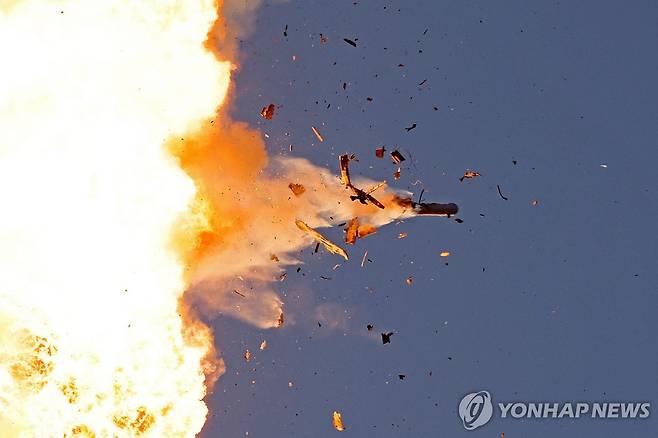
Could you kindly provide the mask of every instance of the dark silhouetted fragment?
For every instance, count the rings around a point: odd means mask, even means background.
[[[383,344],[387,344],[391,342],[391,336],[395,333],[391,332],[387,332],[389,333],[381,333],[382,341]]]
[[[356,42],[350,39],[346,38],[343,39],[343,40],[350,45],[354,47],[358,47],[357,46]]]
[[[499,185],[497,185],[497,189],[500,196],[503,200],[508,200],[508,198],[503,195],[501,191],[501,189]]]
[[[394,163],[399,164],[403,161],[407,160],[406,159],[397,149],[390,153],[391,159],[392,159]]]

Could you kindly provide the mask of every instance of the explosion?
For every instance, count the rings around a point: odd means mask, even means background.
[[[0,430],[3,436],[115,437],[122,436],[183,437],[200,432],[208,410],[202,398],[223,370],[223,362],[215,356],[211,331],[197,318],[197,314],[227,313],[264,329],[283,324],[283,305],[272,285],[283,266],[300,262],[289,254],[312,241],[298,226],[321,227],[358,217],[369,229],[431,209],[384,189],[377,193],[382,207],[367,202],[362,188],[374,183],[363,179],[347,186],[332,173],[297,157],[269,160],[261,134],[230,118],[223,104],[229,91],[234,47],[227,43],[225,23],[218,18],[222,7],[209,0],[89,1],[0,1],[0,45],[5,67],[0,72],[0,197],[4,206],[0,221]],[[364,202],[353,202],[348,187]],[[291,184],[304,190],[292,194]]]
[[[201,429],[206,415],[203,361],[212,345],[209,333],[194,326],[194,336],[184,336],[184,323],[176,308],[185,288],[182,263],[170,245],[171,228],[195,196],[194,185],[162,147],[165,140],[193,128],[221,104],[229,86],[230,64],[219,61],[204,48],[207,32],[218,17],[212,1],[56,1],[24,0],[0,4],[0,43],[4,66],[0,73],[0,197],[4,206],[0,221],[0,426],[1,436],[192,436]]]

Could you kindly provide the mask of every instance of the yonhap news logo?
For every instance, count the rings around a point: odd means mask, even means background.
[[[493,412],[492,402],[490,393],[487,391],[480,391],[478,392],[470,393],[463,397],[459,405],[459,414],[462,420],[464,428],[468,430],[472,430],[484,425],[491,419]]]
[[[496,403],[499,419],[578,419],[582,418],[601,419],[641,420],[649,418],[651,413],[651,403],[647,401],[617,402],[532,402],[519,401],[515,402],[502,402]],[[481,391],[468,393],[461,399],[458,409],[459,416],[465,429],[471,431],[486,424],[493,418],[495,409],[491,394],[487,391]]]

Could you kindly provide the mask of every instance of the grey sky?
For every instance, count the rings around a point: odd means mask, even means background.
[[[359,1],[295,1],[261,6],[255,33],[240,44],[244,61],[237,79],[236,118],[262,127],[271,154],[292,153],[337,171],[337,156],[344,151],[360,155],[352,173],[392,181],[393,163],[373,157],[375,146],[398,147],[408,156],[400,180],[391,185],[418,193],[424,187],[424,200],[459,203],[462,225],[450,219],[421,218],[387,226],[352,249],[353,259],[333,272],[339,257],[305,248],[301,273],[291,269],[279,290],[295,323],[280,330],[262,331],[222,316],[213,321],[228,370],[209,399],[211,413],[203,437],[328,437],[340,434],[331,427],[331,411],[342,411],[347,429],[343,436],[374,437],[507,437],[658,437],[658,349],[655,342],[658,283],[657,190],[658,82],[658,3],[651,1],[506,1]],[[477,431],[464,431],[456,407],[465,392],[488,389],[495,401],[652,401],[654,411],[648,420],[494,420]],[[344,318],[340,327],[319,326],[313,312],[319,307]],[[259,109],[270,102],[282,106],[272,121],[261,120]],[[461,183],[458,179],[467,168],[479,171],[482,177]],[[390,345],[382,345],[379,331],[395,331]],[[318,126],[327,141],[318,144],[309,126]],[[360,257],[367,248],[371,262],[360,268]],[[246,347],[255,353],[249,364],[242,356]],[[262,339],[269,341],[268,350],[257,351]],[[357,48],[344,43],[343,37],[357,41]],[[442,249],[452,252],[449,258],[438,257]],[[340,229],[326,233],[339,240]],[[374,324],[374,334],[366,332],[366,324]],[[329,40],[321,45],[320,32]],[[414,285],[404,284],[410,274]]]

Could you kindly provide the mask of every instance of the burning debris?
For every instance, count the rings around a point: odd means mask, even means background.
[[[296,220],[295,222],[298,228],[303,231],[310,235],[315,240],[323,245],[329,252],[340,255],[346,260],[348,260],[348,254],[344,249],[337,245],[332,242],[314,229],[310,227],[304,222],[300,220]]]
[[[375,149],[375,156],[378,158],[383,158],[386,150],[384,146]]]
[[[276,108],[274,104],[269,104],[261,109],[260,115],[265,119],[268,120],[272,120]]]
[[[460,182],[463,182],[464,179],[473,179],[482,175],[479,172],[470,170],[466,170],[463,175],[459,178]]]
[[[451,255],[450,251],[444,251],[440,253],[440,257],[447,257]]]
[[[338,431],[343,432],[341,431],[345,431],[345,427],[342,420],[342,415],[341,413],[337,411],[333,411],[332,420],[333,427]]]
[[[354,218],[349,221],[345,230],[345,243],[350,244],[354,244],[357,239],[366,237],[377,232],[377,228],[371,225],[361,225],[358,218]]]

